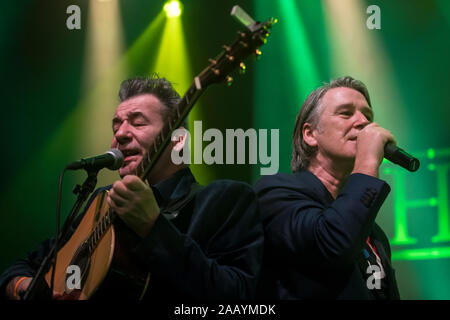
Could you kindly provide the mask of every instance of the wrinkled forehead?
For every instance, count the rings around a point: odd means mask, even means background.
[[[156,116],[163,116],[166,110],[166,108],[160,101],[157,97],[151,94],[143,94],[141,95],[135,96],[121,102],[116,109],[114,115],[115,119],[117,117],[122,118],[129,114],[138,112],[144,114],[150,118]]]
[[[371,109],[366,99],[362,93],[354,89],[345,87],[339,87],[337,88],[332,88],[327,91],[322,98],[320,103],[322,111],[321,114],[326,108],[328,111],[332,111],[341,106],[350,105],[360,109],[364,108],[364,109],[368,108]]]

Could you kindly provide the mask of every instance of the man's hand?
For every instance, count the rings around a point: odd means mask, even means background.
[[[376,123],[370,123],[362,129],[358,135],[356,143],[357,143],[357,148],[354,166],[352,173],[361,173],[373,176],[378,178],[378,170],[384,156],[384,147],[387,142],[391,142],[396,144],[395,138],[393,136],[389,131],[381,127]]]
[[[107,201],[109,205],[127,225],[130,228],[139,236],[143,238],[147,235],[159,215],[160,211],[151,188],[135,175],[127,175],[120,181],[116,181],[109,193]]]
[[[13,300],[21,300],[21,298],[22,294],[26,291],[30,284],[32,280],[32,278],[28,277],[23,277],[17,276],[19,277],[15,277],[11,280],[10,281],[6,287],[6,295],[8,299]]]

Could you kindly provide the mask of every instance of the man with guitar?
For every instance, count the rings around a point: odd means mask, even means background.
[[[98,299],[138,299],[140,295],[143,299],[187,300],[225,300],[248,299],[254,298],[262,254],[263,232],[259,220],[258,207],[255,194],[249,186],[243,183],[225,180],[216,181],[205,187],[199,186],[188,167],[184,164],[176,165],[171,160],[171,150],[180,151],[185,143],[184,135],[177,138],[166,147],[153,169],[142,179],[138,176],[149,149],[154,145],[156,138],[165,125],[170,114],[179,103],[180,97],[166,79],[154,75],[146,78],[134,78],[122,82],[119,94],[121,102],[117,108],[112,121],[113,136],[112,145],[123,153],[124,163],[119,172],[122,179],[111,186],[99,189],[91,197],[86,206],[85,213],[94,204],[93,198],[109,189],[106,200],[109,207],[120,218],[114,220],[113,228],[115,233],[114,252],[110,268],[99,286],[90,297],[80,293],[70,293],[53,290],[53,298]],[[1,292],[7,299],[19,299],[26,290],[42,258],[48,253],[52,240],[45,242],[26,259],[20,260],[3,273],[0,279]],[[73,230],[81,227],[80,217],[73,226]]]

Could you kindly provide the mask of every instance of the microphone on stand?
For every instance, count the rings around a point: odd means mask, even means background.
[[[409,171],[413,172],[417,171],[420,165],[419,160],[402,149],[389,142],[385,145],[384,150],[384,158],[408,170]]]
[[[59,249],[60,241],[66,236],[69,229],[78,213],[81,206],[87,199],[89,195],[95,188],[97,180],[97,172],[101,169],[106,167],[111,170],[117,170],[122,166],[124,158],[122,153],[119,149],[112,148],[101,155],[73,162],[66,166],[60,177],[58,193],[57,208],[57,229],[54,243],[51,249],[41,262],[40,266],[23,296],[23,300],[51,299],[54,286],[55,269],[57,253]],[[65,170],[77,170],[84,169],[88,172],[88,176],[82,186],[77,185],[73,192],[79,195],[77,199],[63,226],[62,230],[60,230],[60,216],[61,198],[62,182]],[[45,277],[46,273],[53,264],[50,285],[46,282]]]
[[[124,158],[123,154],[120,150],[115,148],[111,148],[103,154],[89,158],[83,159],[71,163],[65,168],[68,170],[73,170],[84,169],[88,171],[97,171],[106,167],[111,170],[117,170],[122,166]]]

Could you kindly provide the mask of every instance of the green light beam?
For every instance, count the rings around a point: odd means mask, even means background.
[[[154,65],[149,72],[156,72],[170,81],[177,92],[181,95],[185,93],[192,83],[194,78],[194,74],[190,68],[191,62],[188,53],[181,19],[170,19],[166,19],[161,41],[156,59]],[[191,164],[190,167],[199,182],[205,184],[214,180],[212,168],[206,165],[200,164]],[[193,121],[202,120],[200,109],[202,103],[198,101],[190,113],[188,119],[189,128],[194,128]],[[194,130],[190,130],[190,136],[192,142],[195,138]],[[192,158],[196,150],[191,149]]]
[[[296,82],[298,101],[302,101],[306,94],[313,88],[319,84],[319,76],[316,63],[314,59],[313,54],[308,41],[307,32],[300,15],[298,9],[294,0],[284,0],[278,2],[281,14],[280,19],[282,28],[286,38],[287,53],[289,62],[287,63],[293,68],[292,73]]]

